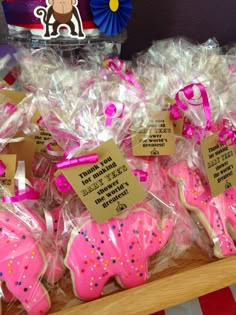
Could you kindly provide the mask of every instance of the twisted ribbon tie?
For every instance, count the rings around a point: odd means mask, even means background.
[[[124,109],[124,104],[120,103],[115,103],[117,104],[111,103],[109,103],[105,105],[104,110],[104,114],[106,118],[105,122],[105,126],[108,127],[112,125],[114,119],[118,118],[122,118],[123,117]]]
[[[55,180],[56,185],[59,191],[59,192],[64,193],[65,193],[73,189],[69,182],[67,181],[66,177],[62,174],[61,174],[57,176]]]
[[[236,129],[231,121],[230,121],[226,119],[223,122],[223,127],[219,134],[219,140],[221,144],[236,145]]]
[[[98,155],[96,154],[87,154],[89,155],[82,156],[68,160],[68,159],[57,163],[56,165],[58,169],[63,169],[73,167],[79,165],[89,164],[93,164],[98,162]],[[56,185],[59,191],[64,193],[69,191],[72,190],[72,187],[63,174],[61,174],[57,176],[55,180]]]
[[[123,72],[124,68],[124,62],[122,61],[117,57],[112,58],[108,57],[105,57],[104,60],[104,64],[107,65],[108,69],[112,70],[112,71],[122,79],[131,84],[137,88],[143,95],[143,89],[139,82],[136,79],[133,74],[130,70],[125,70],[127,71]]]
[[[53,220],[53,218],[49,210],[48,210],[44,208],[43,207],[43,211],[46,225],[46,234],[48,239],[52,240],[54,235]]]
[[[44,146],[46,150],[46,151],[50,156],[55,157],[59,157],[57,158],[64,156],[64,152],[62,151],[57,151],[53,149],[53,145],[57,145],[57,143],[52,139],[50,139],[44,142]]]
[[[148,173],[142,170],[138,169],[134,169],[133,172],[133,174],[137,177],[138,177],[140,182],[145,182],[147,181]]]
[[[22,201],[27,200],[35,200],[39,199],[39,193],[34,190],[35,189],[29,188],[28,189],[19,191],[16,191],[14,196],[4,196],[2,197],[2,201],[6,203],[13,203]]]
[[[18,166],[14,177],[17,181],[18,190],[16,191],[14,196],[4,196],[2,197],[2,201],[6,203],[13,203],[22,201],[27,200],[35,200],[39,199],[40,194],[32,188],[32,186],[30,182],[26,179],[25,174],[25,162],[23,161],[18,161]],[[31,187],[26,188],[26,184],[30,186]]]
[[[201,128],[195,125],[191,122],[185,118],[184,125],[183,135],[187,137],[187,138],[191,138],[195,135],[197,135],[198,143],[200,143],[200,138],[204,137],[205,131],[211,129],[211,116],[210,105],[206,89],[200,82],[195,84],[191,84],[185,87],[176,93],[175,100],[175,104],[169,108],[170,114],[170,118],[173,120],[181,119],[182,115],[181,110],[185,111],[191,106],[203,106],[206,121],[205,128]],[[200,92],[200,97],[195,99],[194,90],[197,86]],[[186,102],[181,100],[180,95],[184,95],[187,100]]]
[[[56,164],[58,169],[61,169],[73,167],[79,165],[89,164],[93,164],[98,162],[98,155],[96,154],[89,154],[87,155],[86,155],[78,157],[68,160],[61,161]]]

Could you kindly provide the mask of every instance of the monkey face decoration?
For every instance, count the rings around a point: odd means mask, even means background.
[[[68,36],[72,38],[83,39],[85,38],[85,34],[84,34],[82,22],[81,18],[80,13],[77,7],[77,0],[47,0],[47,7],[37,6],[34,11],[34,15],[40,19],[44,29],[43,39],[47,39],[56,38],[61,35],[59,31],[61,27],[66,27],[68,30]]]

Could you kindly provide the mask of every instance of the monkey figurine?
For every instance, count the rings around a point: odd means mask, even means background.
[[[59,37],[58,28],[62,25],[66,25],[70,30],[69,37],[76,37],[80,39],[84,39],[85,35],[83,31],[81,17],[78,9],[76,6],[77,3],[76,0],[48,0],[48,8],[42,7],[36,7],[34,11],[35,16],[40,17],[41,21],[45,28],[45,33],[43,37],[46,39],[52,37]],[[72,21],[73,15],[78,23],[78,34],[76,31],[74,22]],[[51,35],[49,31],[49,26],[52,26],[53,30]],[[54,18],[55,21],[51,23],[49,19]]]

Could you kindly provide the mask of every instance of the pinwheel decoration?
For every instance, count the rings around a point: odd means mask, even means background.
[[[101,32],[107,35],[113,36],[118,34],[126,27],[131,16],[132,5],[130,0],[91,0],[90,5],[93,17],[93,21]]]

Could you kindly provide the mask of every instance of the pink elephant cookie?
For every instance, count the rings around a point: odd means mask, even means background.
[[[65,259],[66,266],[70,269],[73,282],[75,295],[84,300],[89,300],[97,298],[102,294],[104,286],[111,277],[115,277],[118,282],[122,287],[129,288],[140,285],[146,282],[148,277],[148,267],[149,257],[162,249],[168,241],[171,235],[173,227],[173,223],[172,218],[168,218],[161,222],[161,229],[157,228],[160,222],[159,218],[155,217],[151,214],[155,210],[149,205],[145,204],[145,207],[141,205],[131,212],[126,212],[127,216],[125,218],[117,217],[111,219],[102,224],[97,224],[94,220],[90,220],[82,226],[73,230],[67,251],[67,255]]]
[[[48,283],[53,284],[61,279],[64,274],[65,270],[63,259],[63,254],[61,246],[61,242],[58,235],[63,232],[63,221],[61,217],[61,207],[55,208],[50,212],[52,221],[53,236],[52,240],[48,238],[47,234],[45,221],[31,209],[24,207],[24,217],[22,217],[22,224],[26,225],[24,221],[27,221],[28,228],[31,229],[31,234],[34,232],[38,239],[38,243],[45,256],[47,263],[46,270],[43,277]],[[3,293],[3,297],[6,302],[11,302],[17,299],[15,297],[6,287],[3,282],[0,286],[0,289]],[[60,239],[62,238],[64,242],[68,243],[69,239],[61,236]]]
[[[160,157],[133,157],[133,156],[128,159],[130,166],[134,169],[140,169],[147,173],[147,178],[144,184],[144,188],[152,195],[158,200],[161,206],[173,207],[177,217],[177,221],[173,233],[173,237],[175,241],[176,247],[176,254],[188,248],[192,245],[193,240],[197,240],[198,236],[195,229],[193,229],[193,222],[186,209],[183,205],[178,195],[178,188],[177,184],[170,179],[167,173],[167,168],[165,164],[168,162],[167,157],[161,161]]]
[[[46,260],[40,247],[32,237],[31,233],[21,221],[14,215],[6,211],[2,211],[0,214],[0,280],[5,282],[8,289],[22,304],[29,315],[33,315],[46,314],[50,307],[50,301],[46,291],[39,279],[44,273],[46,269]]]
[[[177,215],[177,221],[173,233],[173,237],[178,248],[178,250],[182,250],[186,249],[192,245],[193,239],[196,239],[197,237],[194,232],[192,221],[186,209],[182,204],[180,199],[178,196],[178,187],[168,176],[166,168],[159,163],[151,164],[147,170],[148,174],[148,188],[150,192],[156,196],[163,202],[168,206],[173,205]]]
[[[59,212],[59,208],[55,211],[49,212],[50,220],[52,220],[52,233],[51,237],[48,236],[46,222],[35,212],[32,209],[24,207],[24,215],[27,220],[29,227],[31,227],[33,233],[37,235],[39,243],[46,257],[48,265],[44,275],[44,277],[49,283],[53,284],[61,279],[65,271],[63,260],[60,249],[57,243],[57,229]]]
[[[202,174],[200,174],[199,170],[193,170],[189,168],[187,162],[184,161],[171,167],[168,172],[169,176],[176,182],[178,183],[180,196],[181,200],[188,210],[194,212],[198,219],[203,225],[214,244],[214,252],[215,256],[220,258],[226,256],[236,254],[236,248],[233,239],[236,239],[236,187],[232,187],[216,197],[212,197],[209,185],[207,181]],[[229,227],[229,232],[227,228],[227,227]]]

